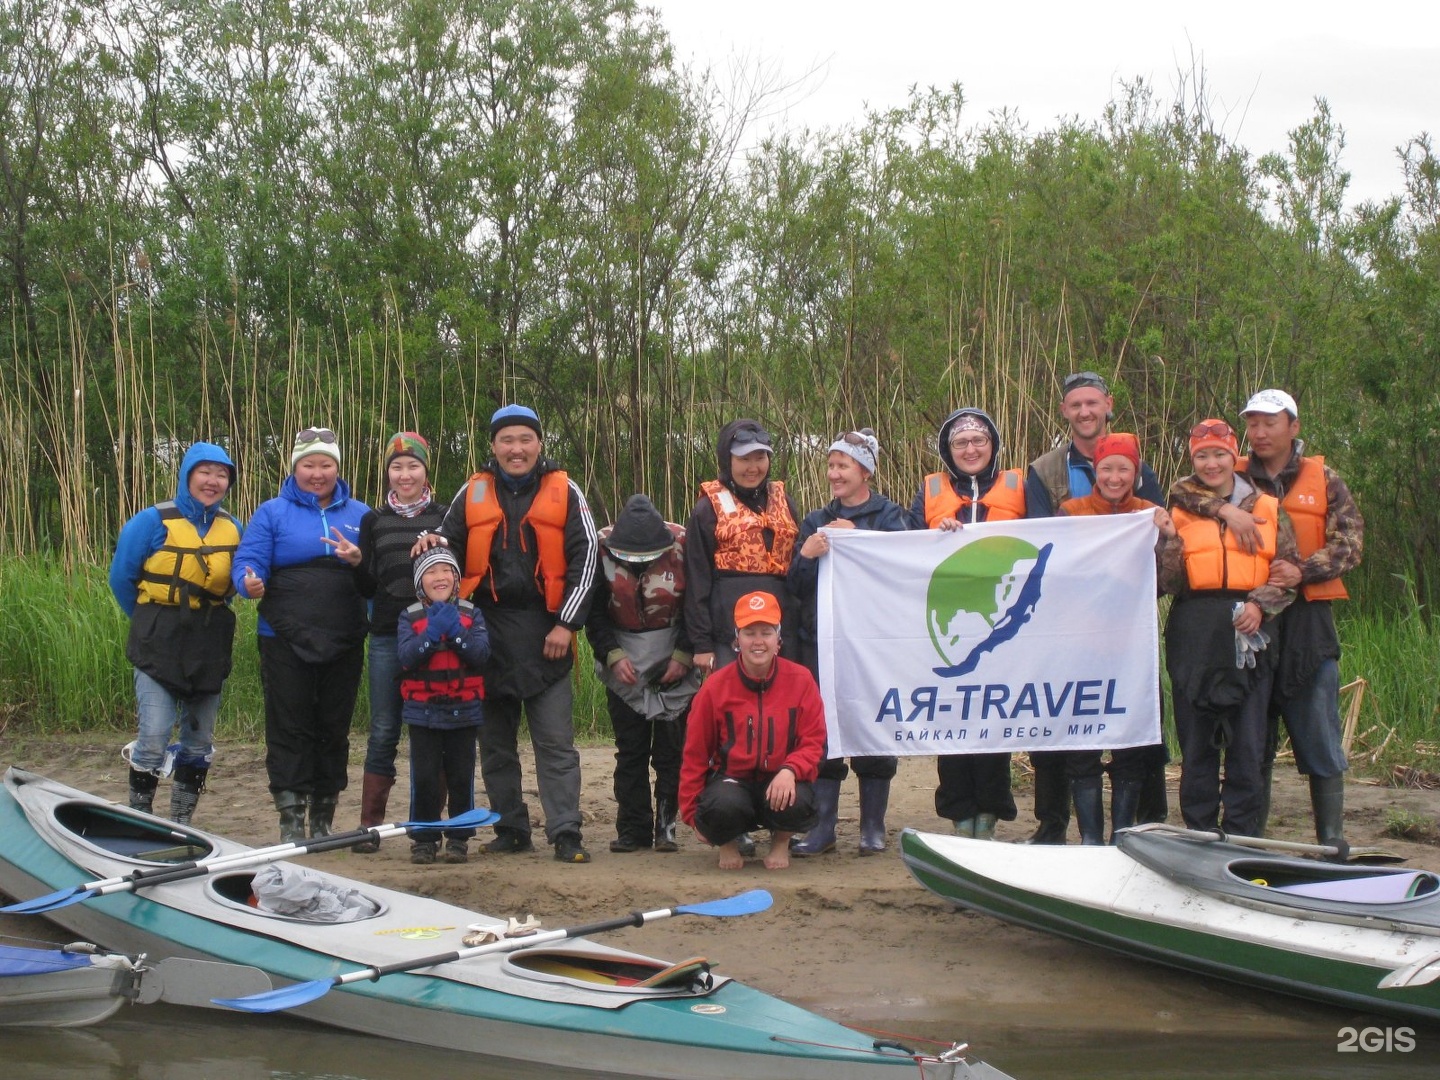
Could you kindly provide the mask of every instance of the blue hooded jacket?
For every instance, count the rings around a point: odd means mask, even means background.
[[[314,494],[300,488],[292,473],[283,483],[279,496],[266,501],[256,509],[234,558],[232,577],[238,596],[246,596],[244,577],[248,567],[263,581],[268,582],[274,570],[303,564],[324,556],[334,556],[334,547],[324,541],[333,538],[332,529],[338,529],[352,543],[358,543],[360,521],[371,508],[351,495],[351,490],[346,480],[338,479],[330,504],[323,508]],[[274,631],[262,615],[256,623],[259,636],[274,637]]]
[[[134,515],[121,529],[109,571],[109,584],[118,604],[128,617],[133,616],[137,604],[139,583],[143,564],[165,543],[167,532],[157,507],[151,506]],[[229,468],[233,485],[237,468],[224,449],[209,442],[195,442],[187,451],[182,461],[174,502],[184,517],[194,525],[201,538],[205,536],[216,517],[221,505],[204,506],[189,493],[190,473],[201,463],[219,463]]]

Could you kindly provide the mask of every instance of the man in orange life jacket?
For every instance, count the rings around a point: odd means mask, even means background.
[[[1342,748],[1338,698],[1340,648],[1330,601],[1348,598],[1341,577],[1360,563],[1363,546],[1363,520],[1345,482],[1319,457],[1305,457],[1296,402],[1288,392],[1267,388],[1253,395],[1243,410],[1251,456],[1241,466],[1257,490],[1275,496],[1294,524],[1300,563],[1278,560],[1272,564],[1271,584],[1300,590],[1300,596],[1279,616],[1279,664],[1271,701],[1272,729],[1264,767],[1266,802],[1260,825],[1263,831],[1280,716],[1284,717],[1298,768],[1309,780],[1317,837],[1322,844],[1340,846],[1343,842],[1344,773],[1348,765]],[[1171,495],[1177,506],[1224,520],[1248,550],[1254,548],[1262,521],[1187,485],[1178,485]]]
[[[560,862],[588,863],[581,835],[579,756],[574,744],[572,674],[574,633],[586,623],[599,561],[596,529],[582,491],[553,460],[544,458],[540,418],[528,407],[508,404],[491,417],[492,459],[457,492],[437,533],[420,536],[412,555],[441,543],[464,555],[460,595],[477,604],[489,629],[492,653],[485,671],[486,717],[480,733],[481,772],[490,806],[501,815],[489,853],[517,853],[533,850],[529,812],[523,798],[517,741],[522,709],[529,724],[547,838]]]
[[[1100,438],[1109,433],[1115,403],[1104,378],[1091,370],[1069,374],[1063,381],[1060,411],[1068,430],[1069,440],[1035,459],[1030,465],[1025,480],[1026,516],[1033,518],[1054,516],[1059,506],[1068,499],[1088,496],[1095,486],[1094,451]],[[1030,754],[1035,771],[1035,816],[1039,825],[1027,843],[1065,844],[1070,815],[1070,794],[1063,752],[1039,752]],[[1164,769],[1167,758],[1163,745],[1148,767],[1135,817],[1138,822],[1164,821],[1168,813]],[[1142,461],[1135,495],[1158,505],[1165,504],[1165,494],[1154,472]]]

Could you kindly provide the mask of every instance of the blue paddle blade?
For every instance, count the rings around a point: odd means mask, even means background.
[[[0,914],[28,914],[41,913],[65,907],[83,900],[90,894],[85,886],[74,886],[42,896],[0,907]]]
[[[739,916],[757,913],[769,909],[773,903],[773,897],[768,891],[756,888],[729,898],[689,905],[678,905],[672,910],[678,914],[687,914],[724,917]]]
[[[478,807],[448,819],[432,822],[404,822],[402,827],[414,829],[443,829],[468,828],[488,826],[500,820],[500,815],[491,809],[483,807]]]
[[[254,1013],[267,1013],[294,1008],[318,999],[330,991],[335,984],[335,980],[327,979],[299,983],[266,992],[238,998],[213,998],[212,1003],[221,1006]]]

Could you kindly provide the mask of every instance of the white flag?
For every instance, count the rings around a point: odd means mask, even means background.
[[[1090,750],[1151,744],[1160,740],[1159,681],[1154,548],[1157,532],[1151,513],[1103,517],[1063,517],[968,525],[954,533],[935,530],[898,533],[830,529],[831,552],[820,562],[818,617],[820,684],[826,707],[830,756],[966,753],[1029,750]]]

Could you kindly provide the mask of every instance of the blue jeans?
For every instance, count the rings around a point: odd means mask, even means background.
[[[138,736],[131,757],[132,767],[139,771],[155,771],[161,768],[172,732],[179,728],[177,741],[180,745],[175,764],[207,769],[214,754],[213,735],[220,702],[220,693],[183,700],[176,698],[158,682],[140,670],[134,669],[134,679],[138,716]]]
[[[395,763],[402,724],[401,717],[402,701],[399,690],[400,667],[397,654],[397,636],[374,634],[369,637],[368,664],[370,726],[363,772],[393,779],[396,775]]]
[[[1339,713],[1339,669],[1337,660],[1327,658],[1321,665],[1303,691],[1279,703],[1295,756],[1298,771],[1304,775],[1325,778],[1343,775],[1348,766],[1341,743],[1341,723]]]

